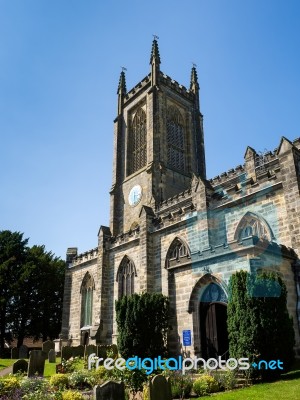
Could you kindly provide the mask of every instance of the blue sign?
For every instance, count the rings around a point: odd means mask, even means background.
[[[183,345],[186,346],[191,346],[191,330],[183,330]]]

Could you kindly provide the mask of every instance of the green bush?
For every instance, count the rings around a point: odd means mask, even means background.
[[[101,385],[104,381],[109,379],[112,375],[111,371],[110,370],[106,370],[104,366],[100,366],[100,367],[96,369],[91,371],[91,374],[94,380],[94,384],[97,385]]]
[[[216,379],[210,375],[204,374],[203,375],[196,379],[193,384],[193,389],[196,394],[200,396],[203,396],[207,394],[212,393],[219,391],[219,385]]]
[[[150,400],[150,392],[149,385],[144,385],[143,390],[143,400]]]
[[[66,374],[61,374],[60,373],[52,375],[49,382],[52,387],[59,388],[65,388],[67,387],[69,382],[68,379],[68,375]]]
[[[69,390],[62,393],[62,400],[84,400],[84,399],[83,395],[79,392]]]
[[[35,392],[28,394],[22,396],[22,400],[62,400],[62,394],[59,392],[54,393],[52,392],[46,392],[46,393],[42,391],[35,391]]]
[[[20,386],[23,393],[31,393],[37,391],[43,391],[45,392],[49,390],[49,385],[48,381],[40,377],[34,377],[30,378],[24,377],[20,382]]]
[[[183,375],[181,371],[175,371],[168,374],[170,378],[172,396],[175,397],[182,399],[189,396],[193,385],[191,377],[188,375]]]
[[[124,296],[115,303],[116,311],[116,317],[118,328],[118,348],[121,354],[125,359],[133,356],[137,356],[143,358],[148,357],[153,358],[164,355],[166,351],[165,345],[168,326],[168,321],[169,303],[168,298],[158,293],[143,293],[141,294],[134,294],[130,296]]]
[[[113,380],[120,381],[124,382],[125,386],[127,386],[131,393],[135,395],[138,391],[142,391],[144,383],[148,381],[148,375],[147,375],[145,370],[144,369],[138,370],[140,369],[131,370],[127,368],[123,369],[125,370],[120,370],[116,368],[112,369],[114,370],[109,371],[109,378]]]
[[[64,372],[70,373],[76,371],[84,369],[85,365],[85,362],[83,358],[79,357],[71,357],[70,359],[66,360],[63,359],[61,362]]]
[[[232,370],[227,370],[229,371],[219,372],[221,373],[216,372],[214,373],[214,377],[218,383],[221,389],[230,390],[234,389],[236,385],[237,381],[236,375],[236,371]]]
[[[281,278],[275,273],[249,273],[245,271],[239,271],[232,275],[230,279],[229,290],[229,300],[227,310],[227,321],[229,344],[229,352],[231,357],[238,359],[241,357],[249,358],[250,364],[262,360],[281,360],[286,369],[290,366],[294,357],[293,349],[294,343],[294,333],[292,320],[289,316],[287,308],[287,290],[285,285]],[[264,380],[277,379],[282,371],[278,368],[274,370],[268,369],[262,370],[258,370],[251,367],[246,373],[246,377],[256,378],[260,377]]]
[[[71,387],[79,389],[90,388],[94,385],[95,380],[93,374],[87,370],[79,370],[72,373],[68,376],[68,380],[69,384]]]
[[[0,395],[3,396],[8,395],[18,388],[20,388],[20,383],[18,379],[16,377],[12,376],[8,376],[0,379]]]

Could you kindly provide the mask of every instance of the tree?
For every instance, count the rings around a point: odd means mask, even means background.
[[[163,356],[166,351],[165,347],[168,322],[168,317],[169,303],[167,297],[157,293],[144,293],[140,295],[136,294],[129,296],[124,296],[116,302],[116,308],[118,331],[118,348],[123,357],[127,358],[133,356],[137,356],[142,358],[147,357],[153,358],[159,356]]]
[[[6,330],[8,322],[7,319],[8,309],[11,305],[12,298],[15,292],[16,282],[19,280],[21,268],[25,261],[27,248],[28,239],[23,239],[23,234],[19,232],[11,232],[6,230],[4,231],[0,231],[0,351],[4,349],[4,344],[6,336]]]
[[[4,347],[4,339],[8,332],[12,333],[18,340],[18,347],[22,344],[25,336],[33,336],[37,338],[42,336],[44,340],[48,337],[53,338],[57,336],[60,330],[61,324],[62,304],[64,280],[65,262],[54,256],[51,252],[47,252],[44,246],[39,246],[27,247],[28,239],[23,240],[23,235],[17,232],[13,233],[9,231],[2,231],[0,234],[0,311],[1,341],[0,345],[2,350]]]
[[[230,288],[228,308],[228,324],[229,348],[230,356],[235,358],[248,357],[251,364],[260,360],[279,360],[283,362],[283,366],[287,369],[293,360],[294,331],[292,321],[288,314],[286,303],[287,301],[287,291],[284,283],[280,277],[275,273],[251,274],[241,270],[232,276],[230,282]],[[280,370],[257,370],[251,368],[248,373],[254,377],[258,375],[265,379],[276,377],[280,374]]]
[[[61,321],[64,281],[65,262],[57,258],[50,252],[46,252],[44,246],[34,246],[28,249],[27,254],[26,261],[23,266],[20,277],[17,283],[15,294],[12,301],[12,312],[13,322],[11,328],[13,332],[18,338],[18,346],[22,344],[25,336],[29,335],[37,338],[42,337],[44,341],[49,337],[52,339],[56,337],[60,331],[61,325]]]

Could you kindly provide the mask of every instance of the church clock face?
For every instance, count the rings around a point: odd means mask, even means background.
[[[128,198],[128,199],[130,206],[134,207],[135,206],[141,201],[142,195],[142,189],[140,185],[135,185],[130,191]]]

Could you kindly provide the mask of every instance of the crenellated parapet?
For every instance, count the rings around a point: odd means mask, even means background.
[[[167,75],[161,72],[160,81],[163,84],[187,99],[191,101],[194,101],[194,97],[195,95],[192,91],[188,89],[184,86],[178,83],[178,82]]]
[[[140,238],[140,228],[141,227],[137,226],[125,232],[115,236],[111,236],[110,238],[106,238],[106,242],[108,249],[112,249],[121,245],[125,244],[130,243]]]
[[[95,248],[80,254],[73,258],[72,265],[72,267],[80,265],[93,260],[97,259],[98,255],[98,247]]]

